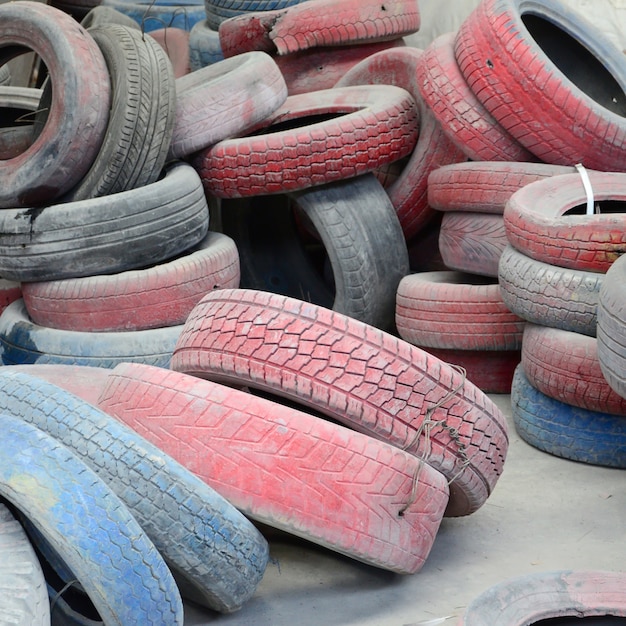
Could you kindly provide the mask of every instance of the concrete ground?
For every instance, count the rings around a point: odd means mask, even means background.
[[[478,512],[463,518],[444,518],[430,555],[422,570],[414,575],[402,576],[368,566],[285,534],[269,531],[272,560],[254,596],[237,613],[221,616],[186,604],[185,625],[292,626],[417,626],[454,625],[472,600],[488,588],[506,579],[535,572],[569,569],[586,569],[626,571],[626,470],[609,469],[560,459],[527,445],[515,432],[508,395],[491,395],[507,416],[510,427],[510,445],[504,471],[492,495]],[[584,620],[584,624],[625,623],[624,618],[607,620]]]

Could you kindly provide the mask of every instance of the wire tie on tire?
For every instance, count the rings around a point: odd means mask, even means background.
[[[71,587],[76,584],[80,584],[78,579],[72,579],[65,584],[55,595],[51,600],[50,605],[51,612],[56,603],[63,594]]]
[[[595,213],[600,213],[599,208],[597,209],[594,208],[594,202],[595,204],[593,189],[588,173],[584,166],[580,162],[574,166],[581,177],[584,188],[587,196],[586,215],[592,215]]]
[[[416,502],[417,498],[417,493],[419,482],[419,478],[424,462],[421,459],[414,475],[411,493],[409,499],[406,504],[402,507],[398,513],[398,517],[403,517],[406,512],[410,506]]]

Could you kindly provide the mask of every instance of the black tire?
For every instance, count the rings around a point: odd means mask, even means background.
[[[507,245],[501,254],[498,271],[498,279],[503,300],[509,309],[520,317],[532,323],[575,332],[596,337],[597,311],[600,291],[605,275],[600,273],[568,269],[534,260],[515,249],[511,245]]]
[[[126,626],[130,624],[183,624],[183,605],[173,577],[160,555],[126,507],[98,476],[56,439],[21,419],[7,414],[0,416],[4,442],[0,451],[0,493],[31,522],[66,563],[90,598],[104,622],[108,625]]]
[[[113,369],[120,362],[138,362],[163,367],[168,367],[176,343],[182,329],[182,325],[138,331],[116,332],[76,332],[43,327],[33,324],[28,316],[23,300],[19,299],[8,305],[0,316],[0,362],[5,365],[38,364],[78,365]]]
[[[522,439],[537,449],[562,458],[607,467],[626,468],[626,421],[623,417],[576,407],[553,399],[532,387],[520,364],[516,369],[513,379],[511,390],[512,415],[516,430]]]
[[[62,202],[73,202],[122,192],[154,183],[160,175],[166,160],[174,125],[176,106],[175,80],[172,65],[163,48],[152,37],[146,37],[137,29],[111,23],[89,28],[89,32],[102,52],[110,74],[112,87],[112,103],[106,134],[94,162],[79,184],[62,197]]]
[[[168,167],[163,178],[150,185],[105,197],[49,206],[43,209],[7,209],[0,212],[0,276],[20,282],[52,280],[118,272],[142,267],[169,259],[200,242],[208,233],[209,219],[208,208],[201,181],[192,166],[179,162]]]
[[[324,282],[322,269],[317,271],[298,234],[293,215],[285,199],[265,199],[270,215],[253,202],[222,206],[223,225],[235,223],[238,233],[229,233],[239,246],[242,271],[241,286],[273,292],[315,302],[378,328],[388,329],[394,324],[395,296],[399,282],[409,271],[408,251],[395,210],[382,186],[372,173],[357,178],[288,194],[297,210],[301,210],[317,232],[329,259],[332,281]],[[236,216],[228,215],[228,211],[237,211]]]
[[[254,592],[264,573],[269,553],[267,542],[251,523],[226,500],[203,481],[124,424],[57,386],[22,372],[0,371],[0,411],[20,417],[36,426],[65,445],[100,477],[125,504],[168,564],[178,582],[181,592],[202,605],[224,612],[236,611]]]

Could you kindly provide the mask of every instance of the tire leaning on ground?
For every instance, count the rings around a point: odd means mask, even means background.
[[[53,205],[40,209],[6,209],[0,212],[0,276],[20,282],[55,280],[118,272],[142,267],[169,259],[200,242],[208,233],[209,215],[207,203],[200,179],[192,166],[182,162],[176,162],[167,167],[162,178],[150,185],[108,196],[71,203]]]
[[[31,50],[40,56],[46,67],[53,86],[49,113],[41,133],[27,150],[12,159],[0,161],[0,176],[3,182],[0,192],[0,208],[38,206],[49,203],[70,189],[85,175],[95,158],[105,135],[111,100],[111,86],[109,74],[102,53],[93,39],[77,21],[62,11],[46,4],[25,0],[17,3],[5,3],[0,6],[0,66],[25,51]]]
[[[495,404],[456,370],[422,350],[392,335],[346,316],[300,300],[258,291],[239,289],[208,293],[189,315],[171,360],[171,369],[221,382],[258,388],[313,408],[338,421],[408,451],[425,460],[449,479],[451,496],[446,515],[466,515],[480,507],[489,496],[502,470],[508,447],[507,421]]]
[[[121,626],[156,623],[183,626],[183,605],[173,577],[160,555],[120,499],[81,461],[54,438],[19,418],[4,414],[0,416],[3,433],[3,445],[0,451],[0,494],[24,514],[69,566],[106,624]]]

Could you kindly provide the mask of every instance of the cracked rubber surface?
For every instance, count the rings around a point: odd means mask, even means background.
[[[31,522],[69,566],[106,624],[124,626],[131,624],[183,624],[183,605],[172,575],[158,552],[126,507],[98,476],[56,439],[16,416],[0,415],[3,433],[3,460],[0,464],[0,494],[19,509]]]
[[[450,480],[451,498],[445,515],[463,515],[476,511],[488,497],[501,474],[508,447],[507,426],[503,415],[488,397],[450,366],[396,337],[343,315],[296,299],[242,289],[215,292],[206,296],[190,314],[173,354],[170,368],[221,382],[258,388],[286,397],[311,407],[349,426],[424,458]]]
[[[413,573],[421,568],[431,548],[448,500],[448,486],[443,476],[411,455],[392,446],[319,418],[250,394],[181,373],[123,363],[113,371],[100,397],[99,406],[136,430],[163,450],[181,459],[189,469],[205,480],[248,516],[369,564],[401,573]]]
[[[269,551],[266,541],[248,520],[220,495],[182,466],[135,432],[100,410],[56,386],[26,373],[1,370],[0,375],[0,412],[15,415],[39,428],[62,443],[98,475],[124,503],[170,567],[182,591],[189,591],[192,599],[213,609],[228,612],[238,609],[254,592],[265,570]]]

